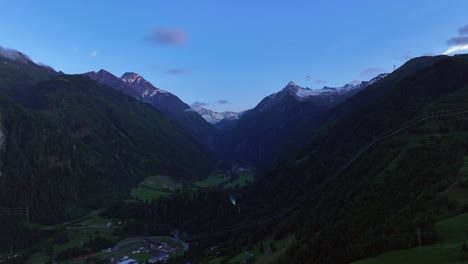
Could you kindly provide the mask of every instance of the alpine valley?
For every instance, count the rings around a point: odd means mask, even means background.
[[[0,47],[0,263],[325,263],[466,263],[468,256],[466,247],[468,220],[468,55],[419,57],[411,59],[390,73],[381,73],[366,81],[336,87],[304,88],[292,82],[278,85],[278,92],[265,96],[254,108],[241,112],[215,112],[202,105],[189,105],[177,96],[152,84],[138,73],[128,72],[119,77],[103,69],[79,74],[67,74],[35,62],[20,51]]]

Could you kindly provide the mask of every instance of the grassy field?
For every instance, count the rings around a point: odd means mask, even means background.
[[[173,192],[168,192],[160,190],[154,189],[150,189],[146,187],[137,187],[139,188],[132,189],[131,192],[131,196],[138,199],[146,201],[150,201],[157,198],[166,196],[171,194]]]
[[[193,186],[201,188],[220,187],[226,189],[230,189],[234,188],[243,187],[251,183],[255,180],[255,174],[253,170],[250,169],[246,171],[238,174],[238,178],[233,179],[229,178],[226,174],[220,173],[215,173],[211,174],[208,178],[194,182]]]
[[[254,173],[250,171],[247,172],[239,174],[239,178],[231,182],[226,183],[223,187],[226,189],[236,188],[241,187],[243,187],[253,182],[255,178]]]
[[[274,241],[271,239],[266,239],[259,242],[250,247],[245,249],[241,252],[227,260],[222,257],[212,257],[204,261],[203,263],[214,264],[228,263],[231,264],[238,263],[242,263],[245,261],[254,261],[254,263],[259,263],[263,264],[270,263],[275,260],[277,256],[283,254],[287,248],[289,244],[293,241],[293,237],[291,236],[278,241]],[[275,250],[272,251],[269,244],[274,243]],[[263,245],[263,254],[260,249],[262,243]]]
[[[218,173],[213,173],[215,174],[211,174],[208,178],[198,181],[194,182],[193,185],[197,187],[203,188],[214,187],[222,185],[229,180],[227,179],[226,179],[224,174]]]
[[[461,247],[461,243],[455,243],[451,244],[441,244],[412,249],[389,252],[381,255],[375,258],[370,258],[353,263],[356,264],[393,264],[397,263],[406,264],[404,263],[413,264],[456,264],[468,263],[468,260],[462,260]]]
[[[136,199],[147,201],[161,197],[167,196],[179,189],[182,188],[182,184],[169,176],[159,175],[149,177],[139,184],[137,188],[131,189],[131,196]],[[189,188],[197,189],[198,188],[207,188],[218,187],[226,189],[230,189],[242,187],[252,183],[255,179],[255,173],[251,168],[246,171],[238,174],[238,177],[231,179],[226,173],[218,172],[213,173],[204,179],[196,181],[190,184],[188,184]]]
[[[120,239],[114,235],[115,228],[115,223],[118,220],[102,218],[100,215],[101,210],[97,210],[90,213],[78,221],[75,221],[66,225],[59,225],[51,227],[49,231],[42,231],[45,232],[55,232],[53,236],[41,239],[35,247],[35,253],[30,258],[28,262],[38,264],[43,263],[47,263],[51,261],[51,251],[55,257],[56,256],[68,249],[76,247],[81,247],[92,239],[99,237],[105,238],[116,243]],[[59,237],[66,237],[68,241],[65,242],[56,240]],[[108,227],[105,225],[110,222],[112,222],[114,226]]]
[[[407,264],[455,264],[468,263],[468,252],[464,252],[461,250],[462,244],[467,242],[468,222],[468,212],[460,215],[440,221],[435,224],[435,229],[441,242],[441,243],[429,246],[404,250],[394,251],[383,254],[374,258],[365,259],[354,263],[355,264],[391,264],[396,263]]]
[[[438,244],[417,248],[388,252],[374,258],[364,259],[353,264],[377,264],[404,263],[439,264],[447,264],[464,263],[468,264],[468,252],[461,251],[463,242],[468,245],[468,213],[465,213],[439,221],[434,224],[434,228],[437,234],[439,242]],[[468,186],[468,157],[465,157],[463,166],[459,169],[459,182],[450,187],[441,194],[457,202],[459,206],[464,207],[468,204],[468,192],[466,186]]]
[[[181,187],[180,183],[174,179],[168,176],[162,175],[152,176],[147,178],[142,182],[141,182],[137,188],[131,189],[131,196],[134,198],[146,201],[150,201],[150,200],[169,195],[174,191]]]

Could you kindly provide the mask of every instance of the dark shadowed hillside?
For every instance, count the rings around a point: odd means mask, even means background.
[[[130,187],[135,185],[147,175],[165,174],[184,179],[196,178],[206,174],[210,166],[206,154],[202,152],[201,148],[176,125],[167,119],[157,110],[150,106],[95,82],[84,76],[63,75],[34,85],[16,88],[11,96],[16,103],[2,103],[1,118],[4,140],[1,170],[3,174],[0,194],[3,206],[12,207],[30,207],[32,218],[37,221],[56,222],[78,215],[88,208],[98,207],[111,199],[128,196]]]
[[[424,243],[433,243],[437,241],[432,228],[437,219],[461,212],[466,204],[441,194],[462,180],[458,173],[468,152],[466,112],[468,100],[468,56],[463,56],[439,58],[432,64],[400,80],[375,102],[339,120],[334,124],[322,129],[321,134],[297,157],[260,180],[251,191],[247,201],[257,201],[254,213],[260,216],[284,210],[305,195],[314,194],[286,218],[282,218],[274,229],[278,239],[293,233],[296,240],[278,261],[282,263],[304,263],[311,261],[318,263],[346,263],[386,251],[416,246],[416,232],[422,233]],[[379,140],[340,174],[318,190],[313,188],[334,175],[338,168],[356,156],[360,149],[374,140]],[[420,116],[436,116],[435,118],[423,119],[398,133],[387,137],[381,133],[395,129]],[[436,117],[440,113],[448,116]]]

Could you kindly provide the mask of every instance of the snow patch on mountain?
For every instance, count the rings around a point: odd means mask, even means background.
[[[123,74],[120,78],[122,81],[139,92],[140,95],[144,98],[149,98],[153,97],[157,94],[168,94],[168,92],[155,87],[141,76],[139,74],[131,72],[128,72]]]
[[[281,102],[285,96],[289,95],[299,101],[315,101],[328,102],[332,104],[335,103],[338,98],[343,98],[343,96],[351,95],[356,92],[360,91],[386,77],[389,74],[381,74],[369,81],[358,82],[354,82],[354,84],[347,84],[341,87],[331,87],[325,86],[320,89],[313,89],[306,87],[307,88],[302,87],[291,81],[280,91],[272,94],[264,98],[256,107],[259,111],[263,111]]]
[[[297,85],[293,82],[289,82],[285,89],[291,92],[295,95],[301,100],[305,100],[309,97],[316,96],[323,96],[333,94],[342,94],[347,93],[353,90],[358,90],[363,89],[379,81],[389,75],[385,73],[377,76],[369,81],[365,81],[358,84],[347,84],[341,87],[331,87],[325,86],[321,89],[316,89],[304,88]]]
[[[212,124],[215,124],[225,119],[228,120],[235,120],[239,118],[241,114],[241,113],[229,111],[223,112],[217,112],[204,108],[197,106],[193,106],[187,111],[194,111],[198,113],[201,116],[208,122]]]

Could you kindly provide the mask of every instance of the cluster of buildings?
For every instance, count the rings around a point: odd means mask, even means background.
[[[127,255],[120,257],[115,257],[111,259],[111,264],[138,264],[139,262],[132,256],[137,254],[144,253],[153,256],[145,262],[151,264],[161,262],[166,262],[170,256],[176,253],[178,249],[177,246],[175,246],[159,240],[147,239],[142,240],[146,245],[141,247],[132,249],[127,252]],[[106,252],[111,252],[115,251],[115,248],[111,248],[104,251]]]

